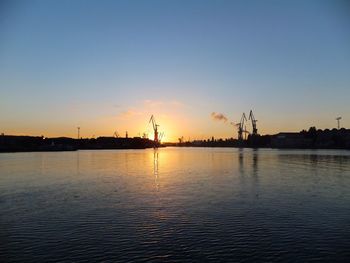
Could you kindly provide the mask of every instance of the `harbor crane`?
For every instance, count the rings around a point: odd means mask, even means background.
[[[246,133],[247,132],[245,128],[245,121],[247,121],[247,119],[245,113],[243,113],[241,118],[240,122],[236,124],[236,125],[238,129],[238,140],[241,141],[243,140],[243,133]]]
[[[250,110],[249,118],[247,119],[251,120],[253,129],[252,135],[257,135],[257,129],[256,124],[257,120],[255,118],[252,110]]]
[[[179,144],[182,144],[184,141],[184,137],[182,135],[179,139],[178,137]]]
[[[154,142],[157,143],[159,142],[158,133],[158,129],[159,125],[157,124],[153,115],[152,115],[149,121],[150,124],[151,122],[153,127],[154,133]]]
[[[164,136],[164,132],[161,132],[159,135],[159,139],[158,137],[159,142],[160,144]]]

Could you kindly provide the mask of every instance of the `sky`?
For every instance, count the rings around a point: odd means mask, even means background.
[[[233,1],[177,0],[155,1],[151,0],[101,1],[84,0],[66,1],[2,1],[0,8],[0,133],[11,134],[77,137],[78,125],[82,137],[112,136],[116,130],[123,137],[127,130],[130,137],[153,133],[148,120],[153,114],[166,141],[175,141],[182,136],[186,139],[237,138],[237,128],[230,123],[239,123],[243,111],[247,114],[253,109],[259,134],[271,134],[283,131],[299,131],[314,126],[321,129],[337,127],[336,117],[342,116],[341,126],[350,129],[350,4],[346,1],[331,0],[303,1]],[[252,129],[248,122],[247,129]]]

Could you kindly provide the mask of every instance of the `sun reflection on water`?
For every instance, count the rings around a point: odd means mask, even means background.
[[[153,154],[153,174],[155,179],[155,183],[157,191],[159,190],[159,153],[157,148],[155,148]]]

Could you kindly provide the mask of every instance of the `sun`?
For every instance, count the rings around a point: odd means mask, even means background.
[[[163,131],[158,133],[158,138],[160,142],[163,142],[166,137],[165,132]],[[150,132],[152,133],[148,133],[148,139],[153,141],[154,139],[154,132]]]

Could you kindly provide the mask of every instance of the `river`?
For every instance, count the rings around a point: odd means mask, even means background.
[[[95,261],[129,262],[134,261],[163,262],[218,262],[222,261],[239,262],[263,261],[268,262],[345,261],[350,258],[350,151],[330,150],[292,150],[209,148],[169,148],[134,150],[107,150],[66,152],[0,153],[0,262]]]

